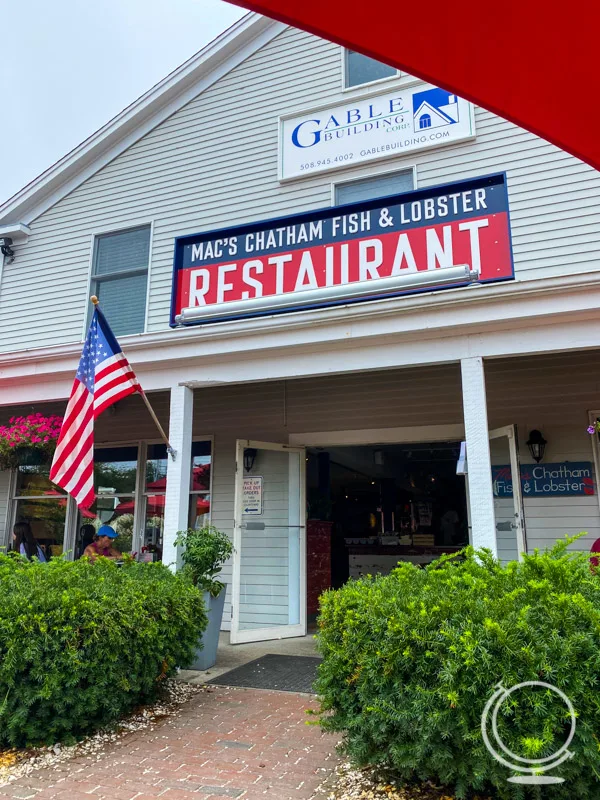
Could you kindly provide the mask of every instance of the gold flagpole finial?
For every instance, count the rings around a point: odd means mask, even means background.
[[[96,306],[99,304],[99,300],[97,296],[93,295],[90,298],[91,303],[95,306]]]

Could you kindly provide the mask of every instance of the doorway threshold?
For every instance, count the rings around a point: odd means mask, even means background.
[[[187,670],[180,670],[176,679],[199,686],[220,677],[232,670],[256,660],[266,655],[284,655],[318,657],[315,638],[313,634],[300,637],[234,645],[230,644],[230,633],[223,630],[220,634],[216,665],[207,671]],[[222,680],[225,685],[227,680]]]

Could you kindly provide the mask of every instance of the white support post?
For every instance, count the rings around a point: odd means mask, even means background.
[[[180,385],[171,388],[169,434],[169,441],[176,454],[174,459],[168,455],[167,477],[162,562],[174,570],[179,566],[179,555],[174,543],[177,531],[188,528],[188,524],[191,470],[191,455],[193,412],[193,389]]]
[[[462,387],[468,474],[469,501],[472,531],[472,545],[477,548],[488,548],[497,557],[497,546],[488,423],[484,366],[482,357],[472,357],[461,360]]]

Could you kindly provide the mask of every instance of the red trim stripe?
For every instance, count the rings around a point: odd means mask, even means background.
[[[80,508],[84,509],[92,505],[95,499],[93,476],[94,422],[109,406],[134,393],[142,391],[134,372],[123,354],[119,352],[106,360],[94,375],[94,394],[90,393],[86,385],[76,378],[73,385],[50,473],[51,480],[71,494]]]

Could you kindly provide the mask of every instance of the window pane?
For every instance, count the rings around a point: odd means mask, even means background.
[[[414,188],[414,175],[411,169],[398,172],[337,185],[335,189],[335,199],[336,205],[362,201],[410,191]]]
[[[162,550],[164,526],[165,495],[149,495],[146,500],[146,510],[144,526],[144,538],[141,556],[142,560],[162,560]]]
[[[17,504],[15,522],[28,522],[31,526],[34,537],[44,552],[47,558],[60,555],[63,551],[67,498],[56,499],[40,499],[33,500],[18,500]]]
[[[210,520],[210,495],[206,494],[207,495],[190,495],[190,501],[189,524],[190,528],[200,529],[204,526],[209,524]]]
[[[137,471],[137,447],[123,447],[121,448],[104,448],[95,450],[94,459],[94,480],[96,492],[102,495],[134,494],[135,490]]]
[[[107,318],[116,337],[120,336],[143,332],[145,325],[147,282],[147,273],[110,280],[95,281],[94,290],[100,301],[102,310]]]
[[[192,445],[192,491],[206,491],[210,490],[211,456],[211,441],[204,442],[194,442]]]
[[[146,472],[145,487],[148,492],[162,492],[166,491],[166,484],[167,466],[168,464],[166,446],[162,444],[148,445],[147,453]]]
[[[94,276],[129,270],[147,269],[149,261],[150,227],[146,227],[100,236],[96,241],[95,262],[93,272]]]
[[[22,466],[18,468],[16,480],[15,496],[45,496],[62,495],[66,494],[63,489],[57,486],[49,480],[49,465],[41,466]]]
[[[395,68],[377,61],[354,51],[346,50],[346,84],[348,87],[355,86],[396,75],[398,72]]]
[[[86,547],[94,540],[96,533],[101,526],[107,524],[114,528],[119,535],[117,539],[113,540],[112,545],[117,551],[124,553],[131,553],[132,547],[135,503],[133,498],[126,496],[122,497],[98,497],[89,510],[79,512],[79,523],[75,546],[75,558],[81,558]]]
[[[148,445],[146,468],[146,492],[153,493],[166,491],[166,479],[168,462],[166,446],[161,444]],[[210,487],[211,441],[206,442],[193,442],[192,447],[192,491],[208,491]]]

